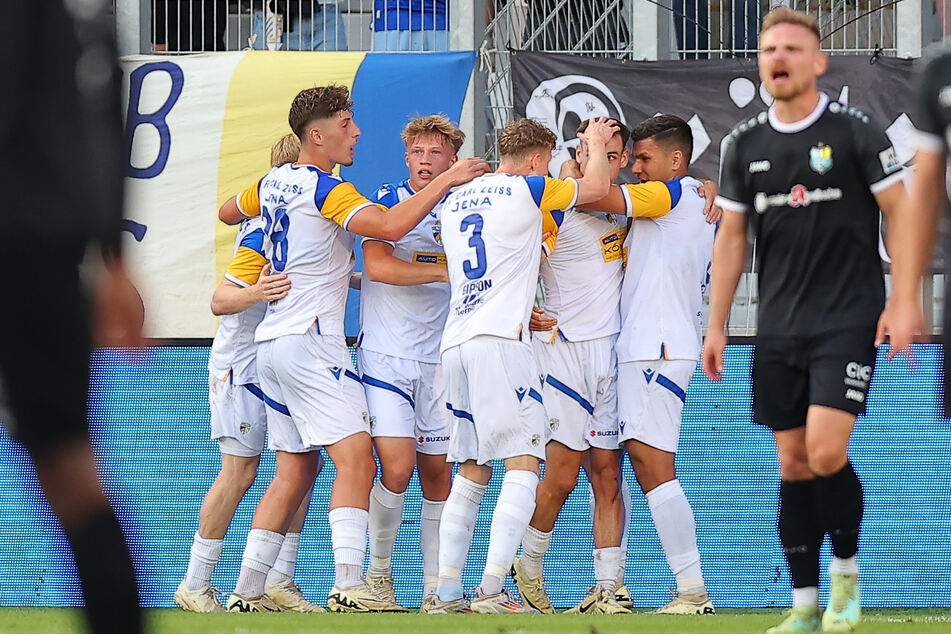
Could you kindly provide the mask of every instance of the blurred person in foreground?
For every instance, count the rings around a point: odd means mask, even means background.
[[[142,628],[135,574],[123,533],[101,487],[88,431],[86,406],[92,345],[127,346],[139,344],[143,305],[125,273],[120,248],[123,172],[119,102],[120,73],[115,52],[114,29],[107,1],[81,3],[12,1],[5,4],[5,19],[0,26],[0,63],[6,70],[7,97],[0,102],[0,136],[5,165],[0,181],[8,195],[0,235],[0,262],[16,274],[9,276],[8,293],[15,303],[0,313],[0,378],[5,388],[6,426],[31,455],[40,484],[71,545],[85,600],[85,614],[93,632],[140,632]],[[88,253],[101,261],[94,289],[87,294],[80,279],[80,263]]]

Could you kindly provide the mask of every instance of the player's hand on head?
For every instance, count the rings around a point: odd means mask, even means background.
[[[446,172],[450,181],[450,186],[457,186],[468,182],[490,171],[490,166],[483,158],[475,157],[457,160]]]
[[[532,313],[529,326],[531,331],[551,331],[558,323],[556,319],[550,316],[546,315],[544,310],[538,307],[533,307]]]
[[[715,329],[711,329],[705,338],[702,353],[702,367],[705,374],[709,379],[715,382],[719,382],[722,378],[723,368],[723,356],[727,341],[725,333]]]
[[[287,275],[282,273],[271,274],[271,263],[267,262],[262,269],[260,276],[254,286],[256,294],[260,301],[272,302],[282,299],[287,295],[290,289],[291,285]]]
[[[607,144],[619,129],[616,122],[605,117],[598,117],[590,120],[585,131],[576,135],[584,142],[597,142],[601,144]]]

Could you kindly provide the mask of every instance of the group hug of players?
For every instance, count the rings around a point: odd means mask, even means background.
[[[425,613],[552,613],[542,563],[559,512],[584,467],[593,490],[594,585],[571,613],[620,614],[633,607],[624,581],[630,492],[618,469],[623,452],[629,456],[678,587],[660,614],[714,614],[700,566],[694,515],[673,469],[686,393],[701,354],[702,297],[712,275],[709,333],[701,356],[706,374],[720,380],[730,304],[745,262],[748,226],[758,238],[760,299],[757,348],[753,367],[754,420],[773,429],[781,468],[778,530],[793,582],[793,609],[771,632],[852,631],[860,619],[857,553],[862,487],[847,457],[848,441],[857,415],[864,411],[878,340],[913,323],[914,268],[898,243],[912,239],[900,216],[908,211],[900,165],[882,128],[862,110],[831,101],[815,87],[826,63],[814,18],[779,8],[764,19],[759,72],[775,102],[768,110],[736,127],[725,155],[719,190],[688,175],[693,140],[688,124],[671,114],[649,118],[630,130],[618,121],[596,118],[581,123],[577,151],[556,180],[546,175],[557,138],[543,126],[526,118],[508,125],[498,138],[500,163],[494,174],[482,158],[456,159],[465,135],[442,115],[416,118],[402,132],[409,178],[382,185],[371,200],[331,172],[336,165],[352,165],[359,132],[346,88],[331,85],[301,91],[290,106],[290,134],[272,148],[272,171],[221,206],[219,218],[240,226],[234,258],[214,296],[211,309],[222,316],[209,361],[212,434],[222,449],[222,471],[204,499],[185,578],[174,595],[176,604],[193,611],[325,611],[304,598],[294,579],[300,536],[324,448],[336,467],[329,514],[336,578],[326,606],[336,612],[406,611],[395,599],[391,559],[411,474],[417,470],[423,494],[420,528]],[[254,514],[236,587],[223,607],[210,583],[233,514],[255,476],[266,430],[278,469]],[[494,459],[505,463],[481,583],[467,596],[461,578]],[[884,287],[877,246],[879,207],[889,221],[897,296],[907,302],[883,312]],[[344,305],[350,286],[362,288],[357,370],[344,340]],[[829,606],[818,608],[819,548],[827,532],[834,543]],[[356,236],[362,236],[364,273],[352,274]],[[612,185],[629,163],[640,184]],[[523,604],[503,587],[507,574],[514,576]]]

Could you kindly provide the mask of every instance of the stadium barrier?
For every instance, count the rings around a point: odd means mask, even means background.
[[[202,498],[219,470],[218,445],[208,439],[207,346],[147,348],[135,359],[117,351],[99,351],[94,356],[91,392],[93,438],[106,473],[107,493],[115,500],[137,566],[144,606],[171,607],[174,590],[183,576]],[[887,607],[951,606],[949,519],[951,425],[939,416],[940,345],[918,346],[916,368],[879,356],[865,416],[859,420],[850,451],[865,488],[866,506],[859,559],[862,570],[863,605]],[[775,531],[778,470],[770,432],[751,423],[749,376],[753,345],[732,345],[727,348],[725,380],[716,386],[697,371],[688,391],[678,464],[680,478],[696,515],[702,563],[709,590],[718,607],[782,606],[790,603],[789,580]],[[63,534],[41,495],[24,452],[0,432],[0,511],[6,537],[0,541],[0,606],[61,606],[81,603],[79,585]],[[593,581],[588,489],[583,479],[559,517],[546,563],[549,591],[556,606],[569,606],[579,601]],[[668,599],[668,588],[675,585],[628,463],[624,473],[634,490],[626,578],[636,606],[659,606]],[[303,536],[296,579],[307,596],[322,603],[333,580],[332,550],[326,514],[334,468],[329,463],[318,479]],[[394,557],[397,599],[412,607],[421,603],[421,560],[417,543],[421,494],[415,478],[411,484]],[[229,532],[212,584],[227,592],[234,586],[253,510],[274,472],[273,452],[264,452],[258,479],[240,507]],[[489,486],[478,520],[464,583],[470,588],[477,584],[487,547],[490,515],[502,480],[497,476]],[[829,558],[827,541],[822,560]]]

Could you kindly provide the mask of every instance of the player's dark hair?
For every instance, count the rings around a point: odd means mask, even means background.
[[[631,136],[631,130],[626,125],[615,119],[608,119],[608,121],[618,126],[618,129],[613,136],[619,136],[622,143],[622,148],[625,148]],[[583,134],[586,130],[591,119],[583,120],[576,131]]]
[[[634,128],[631,133],[631,139],[633,143],[648,139],[653,138],[655,143],[667,152],[678,150],[682,151],[688,162],[692,156],[693,142],[692,131],[688,123],[676,115],[662,114],[647,119]]]
[[[308,125],[316,119],[326,119],[339,112],[351,109],[353,104],[347,87],[333,84],[311,88],[300,91],[293,101],[287,118],[292,131],[302,140]]]

